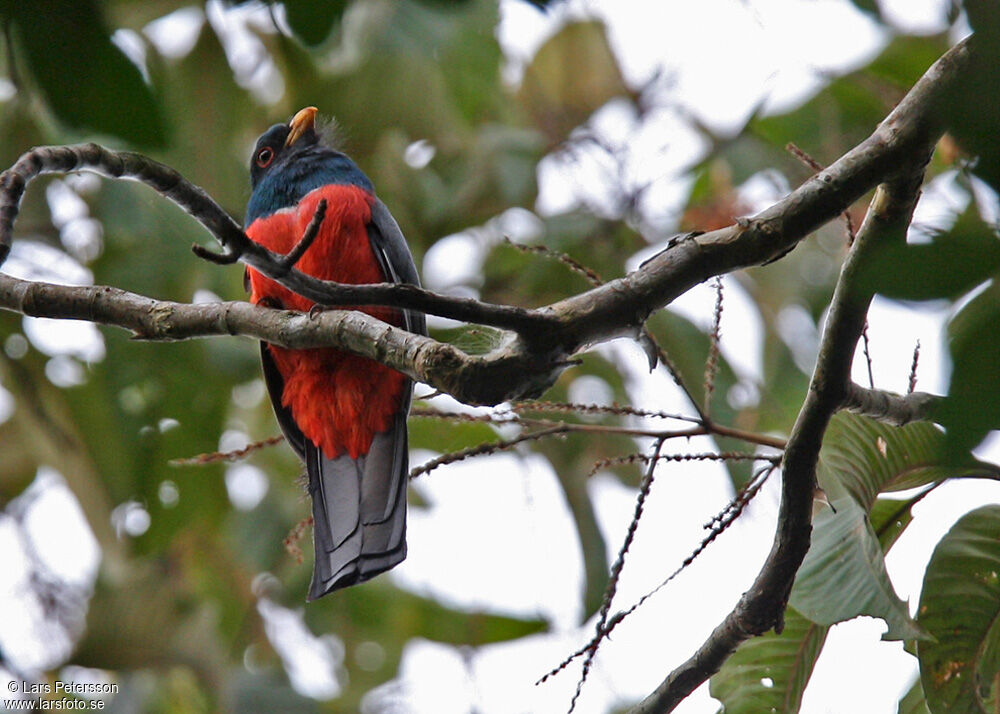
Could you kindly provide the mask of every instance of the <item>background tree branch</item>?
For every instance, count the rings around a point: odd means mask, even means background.
[[[835,290],[808,393],[789,438],[782,462],[782,493],[776,533],[770,554],[755,581],[731,612],[697,651],[685,662],[671,672],[656,690],[631,711],[637,714],[669,712],[719,669],[740,643],[773,628],[781,633],[784,613],[795,575],[809,549],[813,500],[816,484],[816,465],[826,426],[835,412],[844,406],[850,387],[850,371],[857,343],[860,339],[872,293],[858,288],[857,273],[874,246],[882,242],[904,239],[919,192],[923,169],[934,142],[925,134],[923,152],[909,160],[911,174],[903,174],[879,187],[844,265]]]

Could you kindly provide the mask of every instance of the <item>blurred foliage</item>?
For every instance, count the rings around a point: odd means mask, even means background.
[[[448,287],[497,302],[537,307],[584,290],[590,281],[561,262],[505,244],[510,208],[529,219],[531,229],[509,239],[568,256],[607,280],[623,275],[637,253],[667,238],[631,209],[643,204],[627,186],[610,187],[625,208],[598,211],[584,201],[557,215],[536,215],[539,161],[568,149],[618,155],[592,142],[591,116],[610,102],[623,103],[641,119],[674,101],[629,84],[602,22],[567,19],[544,41],[515,83],[507,79],[496,33],[499,7],[489,0],[273,0],[245,26],[242,60],[215,13],[253,11],[253,3],[210,6],[170,0],[0,0],[5,49],[2,70],[14,91],[0,103],[0,160],[6,167],[30,146],[91,140],[145,150],[204,188],[237,217],[248,199],[247,156],[257,134],[307,104],[337,118],[344,147],[371,177],[407,235],[418,261],[443,238],[467,230],[482,249],[478,275]],[[148,345],[102,329],[104,357],[53,356],[26,340],[22,318],[0,312],[0,381],[16,402],[11,417],[0,423],[0,503],[9,504],[31,483],[40,464],[62,472],[101,545],[104,560],[87,611],[87,626],[68,662],[113,671],[122,691],[111,704],[118,711],[356,712],[364,695],[397,676],[404,646],[415,637],[470,648],[544,632],[549,622],[468,610],[403,590],[386,577],[299,609],[309,580],[310,536],[295,537],[308,511],[297,476],[302,468],[285,446],[256,452],[248,462],[268,475],[268,491],[250,511],[236,508],[225,485],[230,466],[174,467],[169,462],[277,432],[259,380],[256,344],[235,338]],[[938,428],[924,423],[898,430],[845,414],[833,420],[821,457],[821,484],[837,510],[820,510],[812,550],[793,593],[784,633],[748,641],[711,682],[727,711],[796,711],[830,624],[864,613],[886,619],[893,637],[937,636],[918,645],[925,677],[905,696],[900,711],[947,711],[953,701],[995,707],[996,692],[967,683],[995,674],[996,632],[982,615],[997,603],[984,561],[995,569],[995,541],[973,547],[1000,519],[994,508],[978,511],[954,527],[930,565],[916,623],[887,580],[883,556],[912,520],[912,505],[947,478],[996,477],[996,467],[971,460],[969,450],[1000,425],[998,236],[972,206],[927,241],[886,246],[867,268],[868,287],[893,300],[955,302],[948,333],[954,370]],[[709,148],[689,173],[690,193],[672,228],[708,231],[750,211],[742,190],[749,179],[766,177],[780,193],[814,173],[784,148],[791,141],[820,163],[830,163],[866,136],[949,44],[948,35],[893,35],[877,58],[841,77],[831,77],[803,104],[777,114],[756,113],[732,135],[716,136],[698,124]],[[15,258],[43,263],[28,243],[60,251],[86,267],[95,281],[170,300],[243,299],[242,275],[194,259],[188,246],[211,239],[190,218],[145,187],[129,182],[64,182],[101,226],[89,244],[53,222],[43,178],[28,191],[19,219]],[[788,434],[806,391],[811,368],[808,342],[825,312],[848,240],[844,222],[829,223],[780,261],[735,275],[763,323],[762,377],[742,375],[722,354],[709,413],[717,423],[757,433]],[[575,523],[585,575],[580,611],[588,615],[599,609],[616,543],[604,542],[588,477],[598,460],[641,452],[647,442],[598,428],[635,425],[621,414],[561,414],[559,418],[596,429],[519,447],[550,462]],[[944,109],[953,127],[929,165],[929,178],[957,172],[962,186],[999,185],[998,42],[982,42],[983,59]],[[267,603],[290,608],[313,634],[334,634],[342,643],[341,696],[321,703],[296,692],[260,613]],[[711,314],[695,321],[668,308],[647,324],[699,406],[705,401],[705,363],[711,349]],[[597,350],[562,375],[545,399],[570,402],[581,384],[601,385],[607,403],[634,404],[644,389],[610,350]],[[411,446],[441,454],[498,440],[507,426],[424,417],[411,419]],[[198,15],[189,50],[167,55],[150,38],[149,23],[179,10]],[[498,335],[480,327],[447,327],[432,333],[475,354],[491,349]],[[969,1],[969,22],[989,40],[998,33],[990,3]],[[134,537],[123,531],[120,515],[124,503],[146,511],[150,526]],[[640,472],[631,462],[606,471],[633,488]],[[944,656],[962,664],[962,681],[940,675]],[[747,483],[750,465],[729,464],[734,488]],[[980,609],[959,621],[955,604],[971,598]],[[882,23],[878,2],[855,0],[854,5]],[[53,377],[68,360],[78,376],[65,383]],[[747,450],[746,442],[717,438],[719,449]],[[805,331],[797,336],[782,330],[791,315]],[[374,661],[360,656],[374,642],[380,654]],[[291,35],[276,31],[271,18],[282,18]],[[428,507],[413,493],[411,509]]]
[[[22,54],[18,57],[30,70],[31,76],[46,99],[49,107],[60,120],[73,127],[119,137],[141,146],[162,146],[166,140],[162,107],[142,77],[139,70],[113,42],[97,4],[91,0],[37,0],[30,3],[6,0],[0,4],[0,20],[6,29],[8,40],[14,39]],[[87,68],[82,73],[70,68]]]

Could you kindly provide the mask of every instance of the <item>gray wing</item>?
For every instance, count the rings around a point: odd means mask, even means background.
[[[420,282],[415,264],[407,243],[397,223],[385,205],[376,197],[372,210],[372,220],[368,227],[370,241],[381,267],[389,282],[406,283],[419,286]],[[408,331],[423,335],[427,335],[425,315],[404,309],[404,326]]]

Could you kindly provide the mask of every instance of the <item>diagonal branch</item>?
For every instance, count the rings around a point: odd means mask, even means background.
[[[324,305],[363,305],[376,304],[408,308],[453,319],[496,326],[530,334],[550,328],[553,319],[538,311],[513,306],[493,305],[469,299],[438,295],[411,285],[396,284],[348,285],[320,280],[288,267],[285,256],[274,253],[250,240],[232,217],[199,187],[187,181],[174,169],[135,152],[119,152],[92,143],[79,145],[37,147],[26,153],[9,169],[0,176],[0,266],[10,252],[13,226],[23,195],[29,182],[41,174],[89,170],[108,177],[134,179],[146,184],[181,207],[200,222],[223,245],[222,255],[210,253],[203,248],[196,250],[199,256],[223,264],[241,261],[265,274],[298,294]]]
[[[783,615],[796,573],[809,548],[813,498],[816,482],[816,467],[825,430],[832,415],[845,404],[851,388],[850,371],[855,350],[862,333],[872,294],[858,288],[857,274],[875,243],[904,240],[917,198],[925,164],[929,158],[936,137],[928,134],[921,150],[901,166],[902,174],[877,189],[865,220],[843,266],[832,301],[808,393],[789,438],[782,463],[783,471],[782,498],[772,549],[754,583],[703,645],[686,661],[669,674],[656,690],[632,710],[634,714],[668,713],[715,672],[744,640],[771,630],[782,631]]]

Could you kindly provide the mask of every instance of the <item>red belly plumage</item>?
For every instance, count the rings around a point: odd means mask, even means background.
[[[396,371],[368,359],[334,349],[291,350],[269,345],[275,365],[284,380],[282,404],[289,408],[301,432],[331,459],[346,451],[353,459],[368,453],[374,434],[389,429],[399,408],[405,377]],[[310,192],[294,207],[254,221],[246,232],[251,239],[273,251],[286,254],[295,246],[305,232],[321,199],[328,201],[326,215],[316,238],[296,267],[301,271],[321,279],[354,284],[383,282],[385,278],[371,246],[366,227],[370,220],[372,196],[357,186],[329,185]],[[306,311],[315,306],[313,302],[294,293],[252,269],[248,269],[251,289],[251,302],[274,301],[288,309]],[[393,308],[358,308],[390,324],[402,325],[401,315]]]

